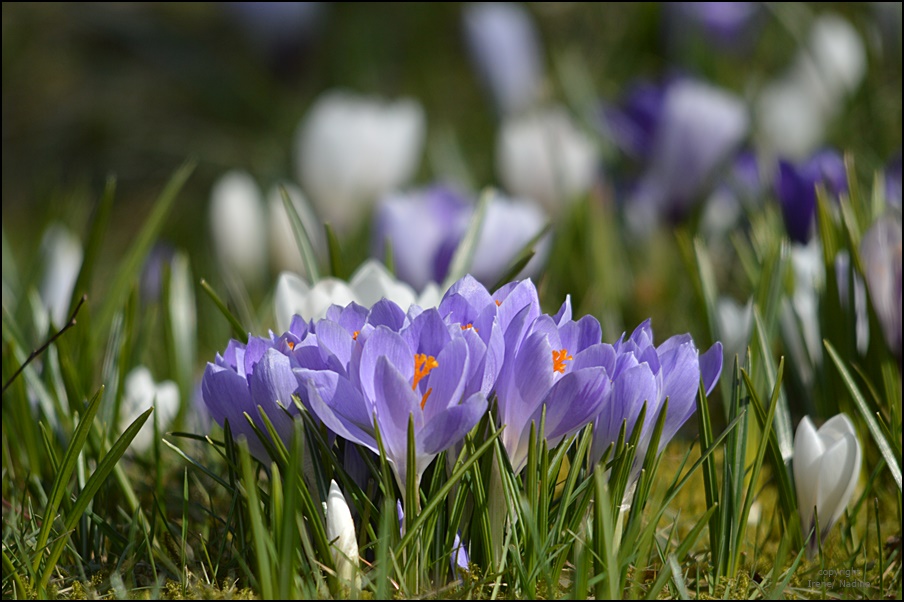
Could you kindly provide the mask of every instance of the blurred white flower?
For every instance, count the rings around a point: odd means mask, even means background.
[[[270,258],[275,271],[291,271],[308,277],[298,244],[278,186],[273,186],[267,197],[268,203]],[[283,185],[296,211],[301,219],[317,257],[323,257],[326,245],[323,225],[316,216],[302,191],[296,185],[285,183]]]
[[[347,503],[335,480],[331,480],[330,488],[326,505],[326,522],[327,538],[331,543],[333,560],[339,579],[345,583],[357,585],[360,580],[358,559],[359,555],[354,523]]]
[[[67,314],[72,294],[83,261],[83,250],[79,239],[62,224],[53,224],[47,228],[42,238],[41,250],[44,266],[39,292],[41,300],[49,318],[56,327],[61,327],[69,316]],[[48,324],[38,324],[39,330],[45,331]]]
[[[861,448],[853,424],[845,414],[839,414],[830,419],[817,431],[808,416],[803,417],[797,429],[794,442],[793,472],[804,537],[815,527],[814,507],[819,518],[820,538],[824,541],[833,526],[841,516],[854,492],[861,470]],[[815,531],[807,541],[808,558],[812,559],[817,550],[817,535]]]
[[[443,293],[437,283],[429,283],[419,296],[409,285],[395,279],[381,263],[370,258],[358,268],[348,282],[331,277],[321,279],[312,286],[295,274],[286,271],[280,274],[274,296],[274,307],[277,326],[280,332],[288,331],[293,316],[297,314],[310,321],[325,317],[327,309],[333,304],[344,306],[353,301],[368,308],[383,298],[390,299],[406,311],[411,304],[417,304],[423,308],[437,306]]]
[[[299,127],[296,137],[296,161],[303,190],[309,195],[322,218],[333,225],[339,233],[348,233],[364,216],[368,207],[377,197],[407,182],[416,172],[421,158],[425,135],[425,117],[421,105],[410,98],[390,103],[331,90],[318,98]]]
[[[520,4],[496,2],[466,4],[463,15],[465,38],[471,58],[485,85],[489,88],[498,109],[503,114],[513,113],[530,107],[538,100],[541,88],[543,71],[541,51],[537,32],[530,14]]]
[[[156,421],[161,432],[169,426],[178,413],[179,407],[179,391],[175,382],[168,380],[157,384],[149,371],[145,366],[137,366],[126,377],[119,417],[119,430],[123,431],[142,413],[153,405],[155,409],[131,443],[131,449],[140,454],[145,452],[152,446],[154,439],[154,421]]]
[[[236,274],[247,285],[254,286],[261,283],[266,273],[267,266],[266,219],[260,190],[253,178],[245,172],[234,170],[222,175],[214,185],[211,194],[211,225],[215,252],[222,269]]]
[[[816,17],[811,29],[807,46],[800,49],[793,63],[784,75],[764,88],[757,99],[757,115],[761,134],[772,151],[780,155],[800,159],[810,154],[823,142],[828,125],[838,114],[846,97],[856,91],[864,77],[866,68],[866,52],[860,36],[851,24],[838,15],[825,14]]]
[[[506,118],[503,122],[497,138],[496,159],[499,178],[510,195],[538,200],[552,217],[563,211],[567,203],[588,192],[596,180],[598,165],[598,150],[591,138],[577,127],[563,107],[555,107]]]
[[[730,297],[722,296],[716,301],[716,318],[719,334],[718,339],[723,345],[724,355],[727,365],[732,365],[735,356],[739,356],[739,361],[743,362],[752,330],[753,320],[753,301],[751,297],[743,306]]]

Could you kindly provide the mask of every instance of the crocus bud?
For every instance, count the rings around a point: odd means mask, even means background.
[[[47,313],[55,326],[62,327],[67,318],[70,300],[82,262],[83,256],[82,246],[77,237],[62,224],[54,224],[47,229],[42,239],[41,252],[44,259],[44,273],[40,287],[40,296]],[[45,330],[47,325],[41,325],[41,330]]]
[[[340,580],[349,583],[357,583],[359,579],[358,572],[358,547],[356,539],[355,528],[350,510],[344,497],[336,482],[332,479],[327,502],[326,518],[327,538],[331,543],[333,560],[337,574]]]
[[[261,192],[253,178],[245,172],[231,171],[220,178],[213,187],[211,195],[211,223],[214,247],[222,268],[229,271],[235,271],[244,283],[253,286],[260,283],[265,272],[267,263],[266,222]]]
[[[131,443],[131,449],[140,454],[149,449],[154,442],[154,423],[155,419],[161,430],[169,426],[178,413],[180,397],[178,387],[175,382],[169,380],[158,383],[155,382],[149,370],[144,366],[138,366],[128,374],[125,381],[119,423],[121,430],[125,430],[137,417],[151,406],[155,406],[155,414],[143,426]]]
[[[825,539],[834,524],[840,517],[854,492],[860,472],[861,460],[861,448],[853,424],[845,414],[838,414],[828,421],[817,431],[809,417],[805,416],[798,426],[794,442],[793,471],[803,531],[808,534],[807,545],[808,558],[812,559],[817,549],[817,536],[814,530],[816,522],[814,511],[818,514],[821,539]]]

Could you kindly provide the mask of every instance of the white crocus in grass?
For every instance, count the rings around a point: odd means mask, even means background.
[[[274,305],[277,327],[282,332],[288,330],[293,316],[297,314],[308,320],[315,320],[324,317],[328,308],[334,304],[344,306],[351,302],[370,307],[382,298],[387,298],[406,309],[414,303],[422,307],[433,307],[439,304],[443,292],[436,283],[429,283],[419,296],[409,285],[395,279],[380,262],[372,259],[366,261],[357,269],[348,282],[332,277],[319,279],[313,286],[294,273],[284,272],[280,274],[274,296]]]
[[[344,582],[357,585],[360,579],[358,559],[359,555],[354,523],[349,507],[336,481],[332,479],[326,505],[326,523],[327,539],[331,542],[333,562],[339,579]]]
[[[263,201],[259,187],[252,177],[245,172],[234,170],[222,175],[214,185],[211,194],[211,225],[215,252],[222,268],[229,272],[235,272],[244,283],[253,286],[259,284],[266,272],[267,260],[266,225]]]
[[[833,526],[841,516],[854,492],[861,470],[861,448],[853,424],[845,414],[838,414],[816,430],[809,417],[805,416],[798,425],[794,442],[793,471],[803,531],[805,536],[817,525],[814,510],[818,515],[820,531],[819,537],[824,540]],[[812,559],[817,549],[817,535],[814,531],[807,541],[808,558]]]
[[[341,233],[348,233],[366,213],[367,207],[381,195],[406,183],[416,173],[422,154],[426,128],[424,112],[420,104],[409,98],[390,103],[332,90],[319,97],[300,126],[296,138],[296,156],[300,182],[324,220],[330,223]]]
[[[83,250],[79,239],[62,224],[53,224],[45,232],[42,238],[41,253],[44,259],[44,271],[40,287],[40,297],[50,319],[56,327],[62,327],[67,318],[70,301],[83,260]],[[40,330],[46,330],[47,324],[39,324]]]
[[[805,157],[822,143],[829,125],[842,109],[845,97],[854,93],[866,74],[866,49],[856,29],[841,16],[826,13],[816,18],[810,31],[807,45],[799,51],[795,60],[784,75],[764,87],[756,102],[760,132],[766,144],[777,154],[798,158]]]
[[[497,170],[500,179],[508,192],[514,195],[539,201],[551,217],[562,213],[567,203],[588,192],[596,180],[599,154],[592,140],[574,124],[566,111],[561,106],[508,118],[503,123],[498,135],[496,153]]]
[[[146,366],[138,366],[127,375],[124,386],[124,393],[120,410],[119,427],[122,432],[142,413],[153,405],[155,410],[132,441],[131,449],[140,454],[145,452],[152,446],[154,438],[154,421],[156,421],[161,432],[171,424],[179,411],[179,390],[175,382],[169,380],[156,383]]]

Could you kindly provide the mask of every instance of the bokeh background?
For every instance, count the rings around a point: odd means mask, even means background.
[[[50,222],[63,221],[77,236],[84,236],[108,175],[117,176],[116,203],[98,268],[103,275],[105,259],[112,265],[135,236],[169,175],[189,157],[199,162],[163,230],[162,240],[189,253],[194,275],[217,282],[208,215],[211,187],[220,175],[235,168],[248,171],[265,191],[275,181],[298,179],[294,140],[301,120],[321,92],[337,88],[388,99],[411,96],[424,105],[427,127],[426,147],[411,187],[466,178],[472,187],[500,186],[494,152],[500,117],[467,49],[463,26],[464,3],[317,3],[280,6],[275,3],[195,3],[41,4],[3,3],[2,10],[2,218],[6,247],[26,275],[38,270],[41,234]],[[826,128],[823,145],[852,153],[864,182],[901,152],[901,3],[744,3],[743,27],[725,37],[702,16],[715,9],[690,3],[526,3],[541,45],[543,102],[566,105],[580,126],[597,136],[602,153],[599,168],[604,197],[620,204],[621,181],[630,175],[630,164],[593,126],[602,104],[618,102],[634,82],[690,75],[727,90],[752,104],[763,87],[783,74],[805,43],[814,16],[829,12],[842,16],[857,30],[866,52],[866,73]],[[645,283],[643,266],[635,276],[625,327],[630,328],[649,314],[667,331],[694,330],[691,294],[674,300],[674,289],[655,285],[655,265],[648,267],[654,277]],[[217,349],[226,328],[201,310],[201,343]],[[352,266],[368,253],[364,232],[344,242]],[[268,294],[264,286],[251,297],[257,303]],[[449,163],[450,148],[462,164]],[[749,140],[756,144],[756,123]]]

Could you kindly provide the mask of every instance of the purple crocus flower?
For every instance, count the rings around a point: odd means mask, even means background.
[[[669,406],[659,446],[660,451],[694,412],[697,393],[701,377],[707,394],[715,387],[721,373],[723,358],[721,343],[716,343],[701,356],[689,334],[673,336],[658,346],[654,346],[650,319],[638,326],[628,339],[621,338],[614,346],[603,344],[596,349],[594,361],[604,367],[611,380],[611,387],[599,413],[595,416],[591,458],[594,463],[599,461],[607,448],[616,441],[623,422],[627,422],[627,431],[630,435],[645,401],[647,407],[636,456],[642,459],[662,405],[668,397]]]
[[[382,257],[387,240],[391,246],[396,272],[399,278],[420,291],[431,282],[441,282],[445,280],[454,254],[466,231],[474,211],[474,201],[445,186],[440,185],[417,191],[386,196],[379,203],[376,209],[372,236],[374,257]],[[494,193],[487,207],[470,270],[473,276],[484,283],[493,284],[499,279],[524,246],[544,228],[546,221],[545,214],[538,204],[522,199],[509,199]],[[537,247],[537,253],[523,271],[524,275],[536,273],[545,259],[549,245],[547,236]]]
[[[827,149],[814,154],[809,160],[799,166],[784,160],[779,160],[775,183],[776,193],[781,206],[787,232],[792,241],[804,244],[808,242],[814,229],[816,210],[816,195],[815,188],[817,184],[823,184],[834,198],[848,189],[844,162],[840,154],[835,150]]]
[[[585,426],[600,410],[600,405],[608,394],[610,381],[604,367],[595,361],[601,338],[601,327],[593,316],[585,316],[577,322],[571,320],[570,299],[566,301],[554,317],[540,313],[535,288],[530,280],[509,284],[497,293],[499,321],[504,333],[505,345],[505,359],[496,384],[499,424],[505,426],[501,439],[515,473],[520,472],[526,464],[532,423],[538,431],[545,410],[545,430],[541,434],[550,446],[555,446],[565,437]]]
[[[886,200],[888,204],[900,210],[902,206],[902,156],[900,151],[895,158],[890,161],[885,171],[885,190]]]
[[[726,48],[745,46],[752,40],[750,34],[759,10],[758,2],[672,2],[664,4],[670,33],[677,38],[678,43],[686,42],[689,33],[703,33],[709,41]]]
[[[889,349],[900,359],[902,352],[902,226],[900,221],[891,217],[883,217],[876,221],[864,235],[861,244],[860,251],[870,297]]]
[[[485,85],[489,88],[498,109],[502,113],[515,112],[529,107],[538,100],[543,76],[542,56],[537,31],[529,12],[523,6],[513,3],[487,2],[467,5],[464,9],[463,20],[466,42],[471,58]]]
[[[688,79],[676,79],[665,87],[661,102],[651,92],[645,93],[651,115],[645,121],[655,125],[649,159],[645,172],[628,200],[627,219],[637,232],[646,232],[660,220],[679,220],[686,216],[702,197],[717,171],[747,135],[749,119],[746,107],[740,99],[726,91],[705,83]],[[652,113],[660,102],[660,113],[656,118]],[[637,148],[643,149],[643,144],[636,144]]]
[[[201,390],[204,402],[211,416],[222,426],[227,419],[235,437],[245,435],[252,455],[264,463],[270,463],[270,456],[243,414],[248,415],[263,433],[267,432],[257,408],[262,408],[282,439],[287,442],[293,433],[292,416],[299,412],[292,400],[298,386],[292,367],[292,362],[288,354],[309,336],[309,326],[297,315],[289,331],[278,337],[271,333],[269,338],[249,337],[247,345],[235,340],[230,341],[223,355],[217,354],[215,361],[208,364],[202,377]]]
[[[386,454],[401,490],[405,490],[407,470],[415,470],[416,483],[434,457],[464,437],[487,410],[486,396],[480,390],[466,397],[465,392],[474,368],[470,357],[468,335],[459,327],[448,327],[436,309],[425,310],[410,318],[392,302],[385,300],[374,305],[360,330],[349,334],[347,328],[326,318],[313,325],[322,350],[327,345],[336,355],[332,370],[306,366],[304,360],[295,371],[303,402],[330,429],[341,437],[364,446],[378,454],[374,423],[379,427]],[[416,466],[407,467],[407,432],[409,420],[413,420],[416,446]],[[341,367],[348,356],[347,373]]]
[[[667,85],[660,85],[652,82],[641,80],[631,86],[624,100],[617,105],[605,105],[602,110],[602,126],[605,132],[624,153],[638,160],[647,160],[652,154],[654,140],[662,112]]]

